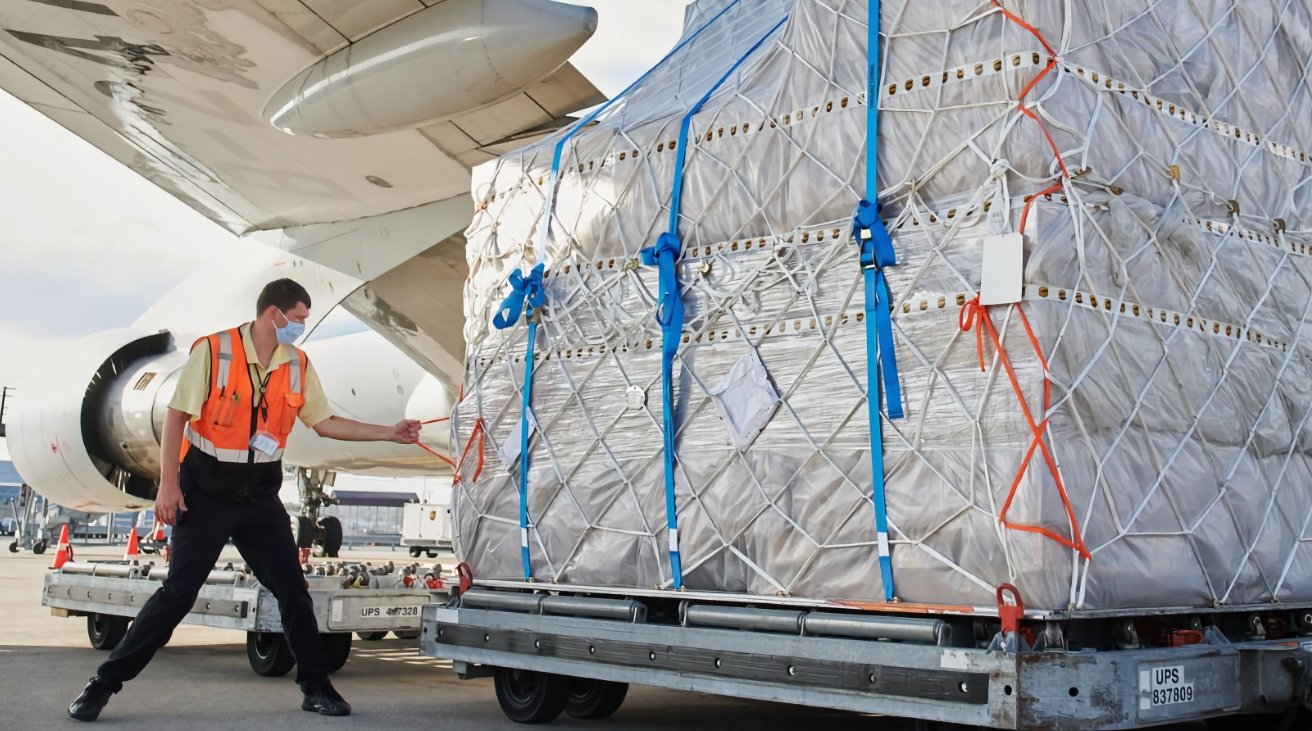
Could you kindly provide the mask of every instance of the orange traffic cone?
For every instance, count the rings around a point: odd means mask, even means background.
[[[59,569],[73,557],[70,541],[70,537],[68,524],[67,523],[62,526],[59,542],[52,569]]]
[[[153,541],[160,543],[162,543],[166,540],[164,523],[156,518],[155,524],[155,528],[153,537]]]
[[[133,526],[130,530],[129,539],[125,551],[124,560],[131,561],[136,559],[139,555],[139,541],[136,526]]]

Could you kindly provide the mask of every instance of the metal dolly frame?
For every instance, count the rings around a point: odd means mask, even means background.
[[[164,568],[121,563],[71,563],[45,576],[41,603],[58,616],[87,616],[91,646],[109,651],[120,642],[130,620],[162,585]],[[315,615],[334,669],[339,669],[349,656],[352,634],[376,638],[389,631],[401,637],[418,636],[422,607],[429,602],[446,600],[446,590],[381,588],[342,588],[340,577],[306,575]],[[247,655],[256,673],[268,676],[285,675],[295,662],[284,640],[281,617],[275,595],[242,571],[216,569],[200,592],[192,611],[185,616],[182,623],[247,632]]]
[[[1204,644],[1092,651],[1030,650],[1015,637],[997,636],[989,648],[978,647],[973,637],[952,639],[951,622],[941,618],[680,603],[676,616],[666,607],[661,616],[649,618],[647,605],[636,600],[474,589],[444,605],[424,607],[421,655],[452,660],[461,677],[497,676],[499,702],[510,718],[524,721],[501,687],[513,679],[522,689],[535,676],[606,681],[918,719],[926,723],[1047,731],[1142,728],[1243,713],[1295,714],[1312,699],[1312,637],[1232,643],[1216,630],[1207,630]],[[1270,716],[1253,727],[1279,729],[1279,716]]]

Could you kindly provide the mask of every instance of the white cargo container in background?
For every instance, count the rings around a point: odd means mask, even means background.
[[[402,532],[401,545],[409,548],[412,557],[417,557],[426,552],[429,558],[436,557],[440,551],[450,551],[452,547],[452,527],[449,502],[444,504],[432,503],[412,503],[403,506]]]

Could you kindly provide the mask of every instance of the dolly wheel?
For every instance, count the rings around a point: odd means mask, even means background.
[[[549,723],[561,715],[570,700],[573,679],[563,676],[518,669],[497,668],[494,674],[494,685],[499,704],[506,717],[515,722],[525,724],[536,724]]]
[[[114,650],[120,643],[126,634],[130,621],[128,617],[95,613],[87,615],[87,631],[91,646],[96,649],[106,651]]]
[[[600,719],[608,717],[618,711],[626,697],[629,688],[629,684],[602,680],[575,678],[572,683],[570,696],[564,712],[574,719]]]
[[[262,632],[248,632],[246,645],[247,655],[252,668],[258,675],[265,677],[280,677],[286,675],[295,664],[295,659],[282,633]]]

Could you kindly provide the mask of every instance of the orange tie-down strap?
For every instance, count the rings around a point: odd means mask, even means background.
[[[966,333],[974,329],[981,372],[985,370],[984,337],[987,333],[1009,379],[1023,416],[1032,434],[1031,441],[1011,486],[998,519],[1008,529],[1039,534],[1079,552],[1085,560],[1093,558],[1084,541],[1080,527],[1055,459],[1046,442],[1045,433],[1050,420],[1051,398],[1051,382],[1048,376],[1048,363],[1043,353],[1038,339],[1021,305],[1014,306],[1043,370],[1044,419],[1040,422],[1036,422],[1011,362],[991,319],[988,306],[981,305],[978,296],[963,305],[960,315],[960,329]],[[1070,525],[1071,537],[1067,538],[1040,526],[1017,523],[1008,520],[1007,515],[1037,449],[1041,451],[1059,494]]]
[[[1047,63],[1040,73],[1023,88],[1017,99],[1017,109],[1038,125],[1060,168],[1062,181],[1070,178],[1069,171],[1062,155],[1045,123],[1026,103],[1026,99],[1042,80],[1058,67],[1057,52],[1038,29],[1014,13],[1006,9],[1000,0],[992,0],[992,4],[999,9],[1004,17],[1028,31],[1041,43],[1049,57]],[[1060,191],[1064,183],[1060,181],[1028,198],[1021,216],[1020,231],[1025,232],[1031,208],[1040,197]]]
[[[421,441],[417,441],[416,445],[423,450],[436,457],[454,470],[457,468],[457,463],[449,457],[439,452],[428,446]],[[420,426],[423,426],[450,421],[450,417],[444,417],[420,422]]]
[[[460,482],[464,466],[471,449],[477,442],[477,462],[471,482],[477,482],[484,467],[485,428],[481,419],[475,422],[475,427],[458,460],[453,460],[420,442],[416,442],[417,446],[435,456],[453,469],[454,473],[453,484]],[[420,426],[451,421],[450,417],[422,421]]]
[[[477,482],[484,467],[485,426],[480,418],[477,420],[469,441],[461,453],[458,460],[454,460],[429,447],[421,442],[416,442],[417,446],[436,457],[453,469],[453,485],[460,482],[464,464],[473,444],[477,442],[478,461],[471,482]],[[420,422],[420,426],[449,422],[452,418],[449,416]],[[463,401],[466,388],[462,384],[456,401]]]

